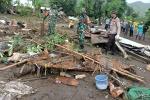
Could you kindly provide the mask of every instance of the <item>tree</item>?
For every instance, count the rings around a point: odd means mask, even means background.
[[[52,6],[53,5],[57,5],[57,7],[62,7],[64,11],[67,15],[74,15],[75,13],[75,8],[77,0],[50,0],[50,5]]]
[[[116,10],[118,12],[118,16],[121,17],[122,17],[125,12],[127,8],[127,5],[126,0],[107,0],[105,6],[103,10],[105,11],[105,15],[108,16],[110,16],[112,10]]]
[[[103,13],[104,0],[94,0],[94,5],[93,10],[94,8],[94,14],[95,18],[98,18],[102,16],[104,12]]]
[[[145,15],[146,18],[145,23],[146,25],[150,26],[150,8],[149,8]]]
[[[81,13],[82,9],[85,5],[84,4],[84,0],[77,0],[75,7],[75,14],[78,15]]]
[[[133,8],[129,6],[128,5],[126,12],[126,16],[130,16],[135,12]]]
[[[13,0],[0,0],[0,12],[3,13],[11,6],[11,1]]]
[[[38,8],[39,10],[43,2],[41,1],[43,0],[32,0],[33,6],[36,7],[34,8],[38,10]]]

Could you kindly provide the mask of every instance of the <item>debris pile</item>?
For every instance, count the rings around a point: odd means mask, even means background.
[[[16,81],[11,81],[7,83],[2,81],[0,83],[1,87],[0,85],[0,100],[10,100],[17,99],[21,98],[21,96],[32,94],[36,92],[33,88],[20,82]]]

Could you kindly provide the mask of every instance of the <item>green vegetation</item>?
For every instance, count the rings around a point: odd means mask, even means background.
[[[112,10],[116,10],[118,12],[118,16],[123,19],[126,19],[132,21],[136,20],[137,21],[144,21],[145,23],[145,24],[149,25],[150,21],[150,17],[149,19],[150,14],[150,10],[147,9],[150,7],[150,4],[148,3],[137,2],[130,4],[127,3],[126,0],[28,0],[33,2],[33,5],[35,9],[35,14],[39,16],[41,6],[48,7],[52,7],[57,6],[58,10],[61,7],[66,14],[66,15],[71,16],[79,16],[81,13],[83,8],[85,8],[87,12],[87,13],[93,20],[93,21],[98,18],[103,18],[110,17],[110,14]],[[18,0],[16,3],[19,5],[16,8],[17,12],[21,13],[18,15],[23,16],[28,16],[32,15],[33,8],[32,10],[32,8],[21,5]],[[12,8],[11,0],[1,0],[0,5],[0,12],[5,12],[10,8]],[[145,13],[146,11],[146,15]],[[144,16],[145,14],[145,18]]]
[[[67,40],[67,35],[62,35],[58,33],[54,33],[56,34],[53,34],[49,36],[45,36],[44,39],[46,43],[45,43],[44,47],[49,49],[52,50],[54,49],[55,44],[61,44],[65,43],[66,38]]]
[[[23,41],[22,37],[18,35],[16,35],[13,37],[12,38],[9,42],[10,42],[9,47],[10,47],[8,53],[9,57],[10,56],[13,54],[13,50],[16,48],[18,48],[21,44],[22,46],[24,42]]]
[[[27,53],[31,53],[29,54],[33,53],[31,54],[38,53],[42,52],[42,48],[44,48],[39,45],[35,44],[31,44],[27,46]]]
[[[7,10],[11,5],[11,0],[0,0],[0,12],[3,13],[6,11],[7,11]]]
[[[108,16],[110,16],[110,12],[113,10],[116,10],[118,13],[119,17],[126,15],[127,9],[128,11],[127,15],[131,15],[133,11],[133,10],[127,8],[129,8],[125,0],[30,0],[33,2],[33,6],[34,6],[36,11],[39,12],[40,7],[42,6],[47,7],[51,6],[52,8],[55,4],[58,8],[62,7],[64,12],[68,15],[72,15],[76,16],[80,14],[82,10],[82,8],[85,8],[89,16],[94,18],[98,18]],[[25,7],[18,2],[15,2],[18,4],[17,9],[18,13],[19,11],[21,16],[27,15],[31,15],[32,11],[32,9],[28,7]],[[7,6],[11,4],[10,3],[5,1],[12,1],[10,0],[1,0],[7,5],[4,5],[4,8],[9,7]]]

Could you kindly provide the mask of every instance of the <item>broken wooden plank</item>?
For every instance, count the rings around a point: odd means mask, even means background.
[[[145,57],[137,54],[132,51],[126,49],[126,53],[127,52],[133,56],[134,58],[139,59],[143,62],[150,63],[150,58]]]
[[[18,65],[23,64],[28,62],[28,59],[24,60],[13,64],[11,65],[5,66],[7,67],[0,68],[0,72],[1,71],[14,67]]]
[[[77,86],[79,83],[79,81],[73,78],[71,78],[59,76],[60,77],[56,77],[56,83],[61,83],[67,85],[73,86]]]
[[[124,72],[117,70],[119,69],[112,68],[112,70],[116,72],[129,77],[130,78],[135,79],[143,83],[145,83],[145,81],[137,77],[135,77],[131,75]]]

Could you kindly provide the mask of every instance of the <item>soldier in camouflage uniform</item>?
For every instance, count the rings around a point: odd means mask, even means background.
[[[57,21],[58,12],[56,8],[56,6],[54,7],[51,9],[50,8],[49,19],[48,32],[49,36],[50,35],[55,33],[55,29]]]
[[[78,24],[77,28],[77,32],[79,36],[79,41],[80,49],[82,49],[83,51],[84,47],[84,44],[85,36],[86,24],[84,24],[84,18],[81,18],[79,23]]]
[[[86,20],[87,17],[85,9],[83,9],[81,15],[80,16],[80,20],[77,27],[77,32],[79,36],[79,41],[80,49],[83,50],[84,48],[84,44],[86,29],[87,29]]]

